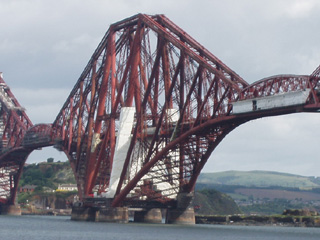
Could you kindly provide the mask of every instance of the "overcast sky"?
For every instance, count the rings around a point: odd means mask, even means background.
[[[28,115],[34,123],[52,123],[67,97],[110,24],[139,13],[156,14],[164,14],[192,36],[249,83],[277,74],[311,74],[320,63],[320,34],[319,30],[320,14],[320,1],[314,0],[163,0],[92,0],[88,1],[66,0],[0,0],[0,72],[3,72],[4,78],[21,105],[25,107]],[[312,176],[320,176],[320,154],[319,150],[320,138],[320,114],[301,114],[261,119],[244,124],[229,134],[212,155],[204,170],[208,172],[231,170],[268,170]],[[53,149],[45,149],[41,151],[36,151],[29,157],[28,162],[42,161],[53,156],[56,161],[67,159],[64,155]]]

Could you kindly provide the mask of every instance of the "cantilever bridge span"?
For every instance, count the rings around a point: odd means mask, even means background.
[[[319,66],[311,75],[280,75],[268,78],[249,84],[221,61],[180,28],[163,15],[152,16],[140,14],[111,25],[86,66],[53,123],[49,125],[42,124],[33,126],[16,100],[12,100],[12,107],[1,97],[1,128],[2,150],[0,158],[0,202],[13,204],[21,169],[29,153],[37,148],[52,145],[66,153],[75,175],[81,200],[96,197],[100,199],[109,199],[108,203],[113,207],[138,205],[187,207],[198,176],[210,155],[227,134],[240,125],[251,120],[263,117],[300,112],[317,112],[320,108],[319,100],[320,74]],[[12,94],[2,88],[2,96],[9,95],[14,99]]]

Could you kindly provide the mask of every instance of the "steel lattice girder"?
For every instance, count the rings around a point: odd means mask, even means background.
[[[132,153],[136,150],[136,158],[145,154],[145,164],[156,157],[153,153],[155,149],[159,149],[167,144],[171,138],[179,139],[180,135],[203,122],[229,112],[228,101],[237,99],[242,88],[249,86],[246,82],[198,43],[188,35],[162,15],[150,16],[140,14],[129,19],[112,25],[101,42],[53,124],[56,129],[57,137],[61,138],[74,166],[80,186],[84,194],[88,195],[96,184],[103,183],[103,188],[107,187],[115,149],[117,126],[121,107],[135,107],[136,123],[125,163],[125,169],[136,160],[132,159]],[[190,141],[194,143],[203,142],[196,149],[192,148],[188,142],[181,139],[176,142],[181,143],[179,158],[184,156],[185,160],[179,161],[179,176],[174,176],[179,179],[180,188],[186,185],[194,170],[194,166],[199,161],[209,145],[210,138],[195,135]],[[179,110],[180,117],[176,126],[169,122],[167,109],[175,109]],[[130,181],[128,172],[123,171],[117,192],[118,194],[124,181]],[[152,128],[156,128],[154,136],[148,136],[147,131]],[[137,153],[137,141],[141,146]]]
[[[318,111],[320,107],[319,102],[319,84],[320,66],[310,76],[298,75],[281,75],[263,79],[250,85],[191,37],[163,15],[151,16],[140,14],[111,25],[86,67],[52,125],[33,125],[0,76],[1,128],[2,151],[0,157],[0,201],[13,203],[24,162],[31,151],[42,146],[55,145],[66,153],[76,177],[81,198],[90,195],[94,189],[101,193],[115,184],[113,206],[119,206],[125,199],[155,201],[166,203],[177,198],[179,193],[192,191],[198,175],[212,152],[227,134],[239,125],[256,118],[291,113],[299,111]],[[260,99],[306,89],[309,95],[304,103],[260,111],[250,111],[234,115],[233,108],[234,102]],[[118,163],[120,151],[119,146],[124,135],[125,141],[121,164],[116,181],[111,177],[115,170],[114,160]],[[129,123],[122,119],[130,116],[133,119]],[[123,128],[122,123],[128,127]]]
[[[0,78],[0,123],[1,151],[5,148],[11,148],[20,146],[25,133],[28,128],[32,126],[32,123],[17,100],[12,93],[9,87],[7,86],[2,77],[2,72]]]
[[[14,148],[6,152],[1,155],[0,164],[0,202],[8,204],[14,204],[16,196],[18,189],[18,184],[22,173],[23,167],[28,156],[32,150],[27,150],[21,147],[17,147],[19,148]]]
[[[117,153],[116,144],[118,137],[121,111],[125,108],[134,108],[135,116],[130,138],[124,158],[122,170],[118,180],[113,205],[119,205],[125,198],[148,199],[154,198],[165,203],[178,193],[192,191],[197,177],[213,150],[228,133],[241,124],[255,118],[289,113],[297,111],[296,107],[237,115],[232,115],[232,102],[307,88],[312,90],[304,109],[319,109],[318,91],[319,81],[319,69],[310,76],[298,76],[288,75],[269,78],[250,85],[186,33],[163,15],[151,16],[140,14],[111,25],[76,84],[53,124],[54,137],[60,140],[60,146],[67,154],[76,176],[81,196],[88,196],[96,187],[99,193],[110,186],[110,175],[112,174],[114,157]],[[159,190],[161,184],[168,188]]]
[[[12,93],[10,89],[3,80],[2,73],[0,73],[0,142],[1,146],[0,153],[0,201],[3,203],[14,204],[16,194],[19,180],[23,166],[27,157],[31,151],[27,151],[21,147],[24,135],[29,128],[32,127],[32,123],[17,100]]]

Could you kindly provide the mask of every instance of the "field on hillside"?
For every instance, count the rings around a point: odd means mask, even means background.
[[[288,209],[309,209],[313,211],[320,211],[320,178],[308,177],[284,173],[260,171],[243,172],[233,171],[226,171],[228,172],[208,173],[202,173],[199,177],[196,187],[197,190],[206,189],[214,189],[227,194],[237,203],[243,213],[248,214],[259,214],[263,215],[278,214],[282,214],[283,210]]]
[[[268,189],[248,188],[239,188],[235,190],[235,193],[238,194],[247,196],[251,196],[255,199],[271,199],[269,200],[279,199],[294,200],[298,199],[304,201],[320,201],[320,194],[306,191],[292,191],[286,190]]]
[[[300,176],[291,174],[274,172],[262,171],[251,171],[247,172],[233,171],[225,171],[227,172],[207,173],[201,173],[198,179],[197,183],[210,184],[232,185],[236,185],[250,187],[268,187],[272,186],[275,187],[296,188],[305,189],[316,188],[320,188],[320,178]]]

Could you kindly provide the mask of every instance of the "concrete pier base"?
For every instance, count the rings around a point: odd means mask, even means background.
[[[71,219],[71,220],[80,221],[95,221],[96,219],[97,211],[98,210],[91,207],[78,206],[74,206],[73,208],[72,206]]]
[[[169,209],[167,210],[166,223],[171,224],[195,224],[195,217],[194,210],[193,208],[189,208],[183,209],[175,208],[177,209]]]
[[[128,214],[128,208],[124,207],[118,207],[114,208],[110,207],[105,208],[103,207],[92,207],[78,206],[72,208],[71,219],[71,220],[80,221],[86,221],[107,222],[127,223],[129,219]]]
[[[20,205],[1,205],[1,207],[0,214],[3,215],[10,215],[17,216],[21,215],[21,210]]]
[[[162,216],[161,209],[157,208],[153,208],[153,209],[144,210],[140,211],[135,211],[134,214],[134,222],[151,223],[162,223]]]
[[[116,208],[110,207],[106,207],[108,208],[100,208],[98,212],[97,211],[97,216],[96,221],[101,222],[109,222],[124,223],[128,223],[129,220],[128,209],[127,207],[114,207]]]

